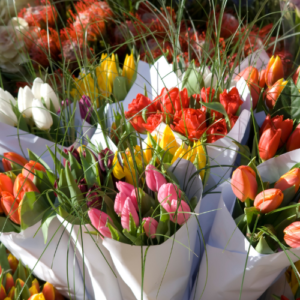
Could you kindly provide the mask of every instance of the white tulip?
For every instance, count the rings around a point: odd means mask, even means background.
[[[59,100],[54,91],[49,84],[45,83],[41,85],[41,91],[40,89],[41,97],[42,98],[43,98],[48,109],[50,109],[50,100],[51,100],[53,104],[56,111],[56,112],[60,110]]]
[[[14,107],[16,103],[16,101],[15,99],[9,92],[5,91],[4,92],[7,98],[11,103]]]
[[[18,98],[18,106],[20,113],[24,114],[26,118],[28,118],[32,117],[32,102],[34,98],[33,94],[28,86],[25,86],[22,90],[22,88],[19,89]]]
[[[13,17],[8,23],[8,26],[12,26],[21,32],[26,33],[29,29],[29,25],[25,19],[17,17]]]
[[[40,100],[36,99],[34,99],[32,103],[32,105],[33,119],[37,127],[41,130],[49,130],[50,128],[53,124],[53,120],[51,115],[49,111],[44,106]]]
[[[33,82],[32,91],[33,94],[35,99],[37,99],[41,100],[41,87],[44,82],[43,81],[41,78],[37,77]]]
[[[12,126],[17,126],[18,121],[16,116],[12,109],[11,105],[7,103],[4,101],[0,101],[0,122],[5,123]]]
[[[205,88],[212,87],[212,88],[216,88],[218,82],[217,77],[215,74],[214,77],[212,73],[209,73],[204,79],[203,77],[204,81]]]

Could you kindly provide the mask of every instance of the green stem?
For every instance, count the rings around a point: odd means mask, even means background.
[[[248,198],[247,198],[244,203],[245,203],[245,207],[251,207],[252,205],[251,204],[251,200]]]

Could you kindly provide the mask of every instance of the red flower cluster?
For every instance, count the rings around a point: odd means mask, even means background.
[[[284,120],[284,118],[282,115],[278,116],[278,115],[272,118],[269,114],[265,120],[260,129],[260,138],[258,146],[260,156],[263,160],[267,160],[275,156],[277,150],[286,145],[286,151],[291,151],[300,148],[300,125],[297,126],[293,133],[293,120],[289,119]]]
[[[200,94],[192,96],[198,103],[199,108],[192,108],[192,102],[185,87],[181,92],[178,88],[167,89],[163,88],[160,95],[152,101],[148,98],[139,93],[129,106],[125,114],[126,118],[130,121],[135,130],[140,133],[151,132],[162,122],[168,123],[173,130],[187,137],[191,140],[199,140],[204,133],[206,133],[208,142],[213,143],[224,136],[228,133],[227,125],[223,115],[215,111],[209,111],[204,105],[201,107],[202,103],[208,102],[213,100],[215,96],[215,89],[203,88]],[[230,92],[224,91],[220,95],[218,100],[224,107],[229,117],[231,127],[234,125],[238,118],[236,114],[240,106],[243,102],[240,97],[237,89],[233,88]]]

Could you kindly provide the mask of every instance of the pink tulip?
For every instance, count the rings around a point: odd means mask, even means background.
[[[188,220],[191,215],[189,212],[191,212],[189,205],[184,201],[181,200],[180,203],[179,208],[178,205],[179,201],[175,200],[172,200],[170,204],[170,202],[164,202],[162,205],[165,210],[169,213],[170,219],[172,222],[176,223],[176,218],[179,225],[182,225]],[[177,215],[175,218],[175,213],[177,210]]]
[[[132,185],[126,182],[125,182],[120,181],[116,183],[116,186],[119,191],[120,192],[124,193],[127,197],[130,197],[132,190],[134,190],[135,187]]]
[[[126,200],[122,210],[121,217],[121,223],[123,228],[128,230],[129,232],[130,228],[129,229],[130,214],[131,214],[136,225],[137,227],[139,224],[139,217],[133,203],[132,204],[132,200],[128,197]]]
[[[114,205],[114,209],[116,213],[120,216],[122,212],[126,199],[128,198],[128,195],[123,192],[119,192],[116,196]],[[136,197],[132,197],[130,196],[129,198],[131,199],[133,204],[136,209],[137,210],[138,210],[138,206],[137,202]],[[131,194],[132,194],[136,191],[134,190],[133,189]]]
[[[167,182],[163,175],[152,165],[147,165],[146,170],[146,181],[148,188],[157,193],[162,185],[167,183]]]
[[[159,202],[161,203],[166,201],[177,200],[181,198],[181,192],[179,188],[175,185],[171,183],[166,183],[168,184],[163,184],[160,188],[157,195],[158,199]]]
[[[144,218],[143,221],[146,221],[143,226],[146,234],[148,237],[155,238],[156,231],[158,226],[158,222],[154,219],[150,217],[146,217],[148,218]]]
[[[112,219],[105,213],[95,208],[93,208],[88,211],[88,213],[89,217],[93,226],[104,236],[110,238],[111,238],[111,234],[109,230],[106,226],[107,220],[108,218],[112,223]]]

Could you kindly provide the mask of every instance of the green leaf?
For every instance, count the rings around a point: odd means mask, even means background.
[[[74,156],[73,156],[71,152],[68,152],[68,160],[70,164],[71,172],[74,178],[78,180],[83,177],[83,171],[81,166]],[[69,169],[68,166],[67,162],[65,166],[65,167]]]
[[[283,115],[285,120],[286,119],[288,118],[294,120],[298,123],[300,122],[300,94],[292,79],[293,78],[291,78],[283,90],[278,98],[272,111],[272,115]]]
[[[221,103],[217,102],[208,102],[210,103],[201,102],[201,104],[211,110],[214,110],[223,114],[227,123],[230,127],[230,121],[226,111],[224,107]]]
[[[26,276],[25,269],[20,260],[19,261],[19,262],[16,270],[13,276],[14,281],[15,283],[18,278],[25,282],[27,277]]]
[[[42,171],[35,170],[34,173],[35,171],[36,176],[34,176],[33,182],[41,193],[52,188],[53,188],[53,184],[49,181],[49,177],[48,177],[47,173],[46,173]],[[52,197],[53,199],[54,195],[52,192]]]
[[[67,221],[65,222],[75,225],[82,225],[82,221],[81,218],[71,215],[70,213],[65,210],[60,206],[58,208],[58,214],[65,220]]]
[[[46,144],[46,146],[54,162],[55,167],[55,171],[56,169],[57,173],[60,173],[61,169],[63,169],[63,166],[61,162],[52,151]]]
[[[131,213],[129,215],[129,233],[134,236],[136,236],[137,230],[135,222]]]
[[[24,195],[21,207],[21,226],[22,230],[26,230],[25,229],[34,225],[39,221],[42,220],[44,213],[49,209],[50,205],[43,197],[42,195],[35,192],[28,192]]]
[[[258,210],[254,207],[248,207],[244,209],[245,214],[246,216],[247,224],[250,229],[252,229],[253,226],[255,222],[256,218],[256,216],[260,214],[260,211]]]
[[[51,168],[48,165],[43,159],[34,153],[29,149],[26,150],[28,150],[29,158],[30,160],[38,162],[44,166],[46,170],[50,171],[51,172],[52,172]]]
[[[121,240],[120,239],[120,236],[118,230],[117,230],[109,223],[107,223],[107,227],[108,227],[112,236],[112,240],[113,239],[117,241]]]
[[[116,77],[113,83],[113,96],[115,97],[116,101],[123,101],[126,97],[128,92],[127,85],[127,78],[121,76],[117,76],[119,77]]]
[[[6,249],[4,245],[4,244],[1,243],[0,246],[0,265],[3,271],[6,271],[10,269],[10,267],[7,257]]]
[[[44,239],[44,243],[46,244],[47,243],[48,231],[50,225],[53,219],[56,218],[56,212],[53,210],[48,210],[44,215],[41,222],[42,226],[41,227]]]
[[[30,133],[30,131],[28,127],[25,119],[21,113],[19,111],[17,107],[13,106],[12,107],[12,108],[18,120],[18,127],[19,129],[24,131]]]
[[[129,232],[125,229],[123,229],[123,233],[125,236],[126,237],[135,245],[141,246],[143,245],[143,241],[141,237],[142,236],[137,237],[130,234],[130,232]]]
[[[194,94],[198,94],[202,87],[204,87],[204,83],[202,75],[198,70],[197,72],[194,61],[192,61],[189,65],[188,69],[186,71],[185,75],[183,79],[182,85],[182,89],[187,88],[188,94],[189,98],[190,97]]]
[[[0,216],[0,231],[3,232],[13,232],[20,233],[21,231],[21,227],[10,220],[8,217],[4,216]]]
[[[258,244],[256,245],[255,249],[258,253],[265,254],[271,254],[275,253],[271,248],[268,243],[267,241],[267,237],[266,237],[263,235],[262,235],[259,240]]]
[[[104,202],[106,205],[106,212],[111,218],[113,222],[114,226],[116,226],[119,231],[122,232],[123,229],[121,225],[121,220],[119,216],[115,213],[114,207],[114,203],[111,198],[104,194],[103,194],[102,198]]]

